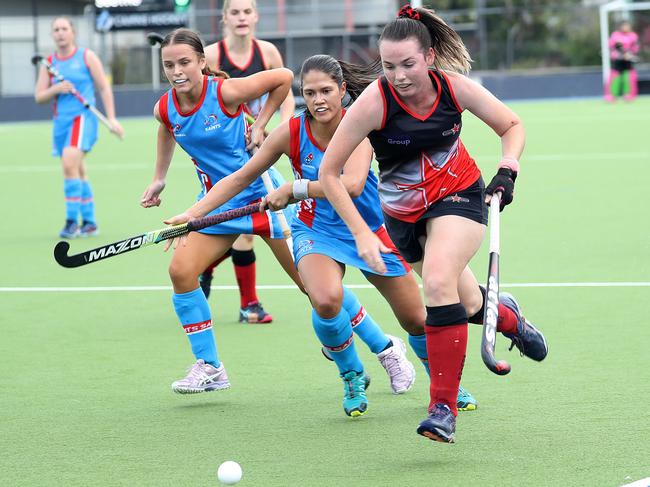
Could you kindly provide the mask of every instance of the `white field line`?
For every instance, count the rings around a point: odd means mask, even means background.
[[[113,292],[156,291],[170,291],[172,286],[95,286],[81,287],[77,286],[63,287],[56,287],[0,287],[0,292],[15,292],[19,293],[42,292]],[[541,288],[564,287],[650,287],[650,282],[639,281],[637,282],[572,282],[506,283],[501,284],[499,288]],[[265,290],[297,290],[296,285],[291,284],[287,285],[258,285],[256,289]],[[234,285],[217,285],[210,288],[214,290],[231,291],[238,290],[238,287]],[[367,284],[344,284],[351,289],[373,289],[374,286]]]
[[[650,477],[646,477],[648,478],[643,479],[621,486],[622,487],[650,487]]]
[[[524,155],[523,160],[528,161],[587,161],[621,159],[645,159],[650,161],[650,152],[622,152],[606,153],[600,152],[598,153],[552,154],[536,154]],[[15,173],[56,173],[61,172],[60,163],[53,161],[52,164],[0,166],[0,174]],[[149,163],[98,164],[89,166],[92,171],[109,172],[153,170],[154,162]],[[172,164],[169,169],[178,169],[187,170],[190,166],[186,164]],[[478,160],[494,159],[497,155],[476,155],[474,158]]]

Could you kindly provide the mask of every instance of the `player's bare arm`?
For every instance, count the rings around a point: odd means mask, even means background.
[[[276,46],[267,41],[258,40],[257,42],[260,46],[265,59],[267,60],[267,66],[271,69],[284,67],[282,57]],[[280,110],[281,121],[289,120],[293,115],[295,111],[295,99],[292,90],[290,89],[285,99],[281,105]]]
[[[217,182],[207,193],[204,197],[189,208],[182,214],[167,220],[173,224],[183,223],[189,219],[202,217],[222,205],[248,187],[258,177],[275,163],[285,153],[289,152],[289,123],[284,123],[273,131],[247,163],[238,170]]]
[[[146,208],[154,206],[159,206],[161,202],[160,195],[166,184],[166,177],[172,158],[176,144],[174,139],[169,130],[163,122],[159,112],[159,103],[157,102],[154,107],[153,113],[155,118],[159,123],[157,137],[156,165],[153,180],[143,194],[140,202],[141,206]]]

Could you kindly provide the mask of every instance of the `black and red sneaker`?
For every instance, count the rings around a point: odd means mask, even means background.
[[[442,403],[436,405],[430,410],[428,418],[421,422],[417,429],[417,433],[434,441],[449,443],[455,443],[455,435],[456,418],[447,405]]]
[[[259,301],[255,301],[257,302],[249,303],[245,308],[240,308],[239,317],[239,322],[255,324],[264,324],[271,323],[273,319],[271,315],[266,312]]]
[[[517,317],[517,334],[503,333],[505,337],[509,338],[512,342],[510,350],[516,346],[519,350],[521,354],[537,361],[542,361],[548,355],[548,347],[544,335],[531,323],[523,317],[518,303],[512,294],[505,292],[499,294],[499,301],[513,312]]]

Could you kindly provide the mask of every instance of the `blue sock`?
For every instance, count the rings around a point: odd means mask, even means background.
[[[343,295],[342,306],[351,318],[351,325],[353,330],[363,342],[367,344],[371,351],[376,354],[387,348],[392,343],[379,326],[366,311],[361,304],[356,296],[351,290],[344,286],[343,289]]]
[[[85,180],[81,180],[81,207],[80,207],[83,223],[95,223],[95,211],[93,194],[92,189],[89,182]]]
[[[220,367],[220,362],[218,358],[215,339],[213,334],[210,309],[206,298],[200,287],[190,292],[179,294],[173,294],[172,300],[177,315],[189,339],[192,351],[196,359],[202,359],[215,367]]]
[[[426,346],[426,334],[414,336],[409,334],[408,340],[411,347],[415,353],[422,363],[428,375],[430,375],[428,362],[428,358]]]
[[[66,220],[77,221],[80,208],[81,201],[82,187],[80,179],[64,179],[64,191],[66,206]]]
[[[336,316],[330,319],[326,319],[319,316],[314,309],[312,312],[312,324],[316,334],[320,341],[330,354],[337,366],[341,375],[349,371],[363,372],[363,366],[359,358],[355,348],[349,315],[342,309]]]

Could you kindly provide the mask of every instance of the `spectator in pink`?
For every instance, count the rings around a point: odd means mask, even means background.
[[[609,102],[613,102],[617,96],[623,95],[626,100],[631,101],[638,95],[638,88],[637,73],[634,67],[634,62],[636,61],[639,50],[639,39],[637,34],[631,30],[631,26],[629,22],[622,22],[618,30],[614,31],[610,37],[609,41],[609,45],[611,65],[610,73],[605,88],[605,100]]]

